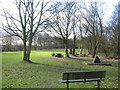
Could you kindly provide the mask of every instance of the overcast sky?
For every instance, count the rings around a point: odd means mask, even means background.
[[[109,17],[111,16],[114,9],[114,7],[117,3],[118,5],[119,0],[50,0],[53,1],[71,1],[82,2],[86,2],[86,3],[91,1],[95,1],[104,2],[105,4],[105,12],[106,12],[105,16],[104,21],[109,21]],[[4,8],[8,11],[12,13],[16,12],[15,11],[15,8],[12,2],[13,1],[15,0],[0,0],[0,25],[2,21],[3,22],[4,22],[3,17],[2,19],[1,14],[4,12],[2,11],[3,9]],[[44,0],[47,1],[49,0]],[[0,42],[1,44],[1,39]],[[36,1],[38,0],[34,0]],[[1,29],[0,31],[1,33]],[[0,34],[0,36],[1,36],[1,35]]]
[[[114,5],[115,7],[116,3],[117,5],[119,0],[51,0],[54,1],[71,1],[82,2],[86,2],[95,1],[104,2],[105,4],[105,13],[106,11],[104,21],[109,21],[109,17],[111,16],[114,9]],[[15,12],[15,6],[14,8],[15,4],[14,6],[12,2],[13,1],[15,0],[0,0],[0,14],[2,14],[2,9],[4,8],[8,10],[8,11],[12,13]],[[0,15],[0,22],[4,20],[2,18]],[[46,0],[44,1],[48,1],[50,0]],[[36,1],[38,0],[34,0]]]
[[[116,3],[117,5],[119,0],[51,0],[54,1],[71,1],[82,2],[80,1],[84,2],[95,1],[100,1],[105,3],[105,8],[106,6],[105,10],[106,14],[105,13],[106,17],[104,19],[106,22],[108,19],[108,17],[112,15],[112,11],[114,10],[114,5],[115,7]],[[0,14],[2,14],[2,8],[4,8],[11,12],[15,12],[14,6],[12,2],[13,1],[15,0],[0,0]],[[1,18],[3,17],[0,17],[0,22],[2,19]],[[47,1],[49,0],[44,0]],[[34,0],[36,1],[38,0]]]

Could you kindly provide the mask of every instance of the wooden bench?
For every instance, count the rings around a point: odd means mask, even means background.
[[[62,83],[66,83],[67,85],[67,90],[69,90],[69,83],[80,82],[86,82],[97,81],[98,87],[99,90],[100,88],[100,81],[104,79],[105,77],[105,75],[106,71],[72,71],[70,72],[63,72],[63,80],[61,80]]]

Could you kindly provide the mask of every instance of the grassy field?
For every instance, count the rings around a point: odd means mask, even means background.
[[[92,58],[88,57],[82,57],[71,59],[65,58],[67,57],[61,58],[53,57],[51,56],[52,52],[59,53],[59,52],[64,54],[64,50],[56,49],[52,49],[50,50],[44,50],[36,51],[32,51],[31,55],[31,59],[34,63],[35,62],[40,64],[31,64],[23,62],[22,63],[22,58],[23,52],[3,52],[2,55],[2,88],[66,88],[66,84],[62,83],[59,82],[60,79],[62,79],[62,74],[60,73],[67,71],[84,71],[101,70],[105,70],[107,71],[105,80],[100,83],[101,84],[101,88],[118,88],[118,62],[108,61],[102,61],[103,59],[100,60],[103,62],[104,62],[112,64],[112,66],[90,66],[85,63],[93,61],[92,60]],[[70,84],[70,88],[95,88],[97,87],[97,83],[95,82],[89,82],[85,83],[72,83]]]

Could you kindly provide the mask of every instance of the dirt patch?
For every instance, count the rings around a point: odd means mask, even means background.
[[[85,59],[75,58],[71,58],[73,57],[68,58],[64,58],[56,57],[52,57],[54,58],[49,58],[51,59],[64,60],[83,60]]]
[[[102,61],[107,61],[118,62],[120,60],[114,59],[105,59]]]

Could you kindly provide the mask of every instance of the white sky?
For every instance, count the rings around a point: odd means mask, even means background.
[[[119,0],[51,0],[52,1],[71,1],[82,2],[80,1],[84,2],[95,1],[99,1],[107,3],[105,5],[105,12],[106,12],[104,20],[107,21],[108,21],[110,15],[111,17],[112,13],[113,9],[114,11],[114,5],[118,4]],[[2,9],[4,8],[8,10],[8,11],[12,13],[15,12],[15,8],[12,2],[13,1],[15,0],[0,0],[0,14],[2,14]],[[2,17],[0,17],[0,21],[1,23],[1,19],[3,22]],[[45,0],[45,1],[49,1],[49,0]],[[36,1],[38,0],[34,0]]]
[[[109,21],[110,16],[111,16],[114,9],[114,7],[117,3],[118,5],[119,0],[50,0],[53,1],[71,1],[82,2],[86,2],[86,3],[91,1],[95,1],[104,2],[105,4],[104,8],[105,6],[105,14],[104,18],[103,18],[105,22]],[[8,12],[9,10],[9,13],[13,14],[14,13],[15,15],[16,11],[16,8],[14,4],[13,3],[14,0],[0,0],[0,26],[2,22],[4,22],[3,16],[2,18],[1,15],[3,12],[3,8],[5,8]],[[44,0],[47,1],[51,1],[49,0]],[[33,0],[36,1],[38,0]]]
[[[80,1],[84,2],[97,1],[101,2],[99,1],[104,2],[105,2],[105,9],[106,15],[105,13],[104,21],[109,21],[109,18],[112,14],[113,9],[114,11],[114,7],[117,3],[118,5],[119,0],[51,0],[52,1],[71,1],[82,2]],[[2,21],[3,22],[4,22],[2,17],[1,16],[1,15],[3,11],[2,12],[3,8],[4,8],[8,10],[9,12],[14,13],[15,13],[15,8],[12,2],[13,1],[15,0],[0,0],[0,26]],[[45,1],[49,1],[49,0],[45,0]],[[1,44],[1,39],[0,42]],[[36,1],[38,0],[34,0]],[[1,29],[0,31],[1,33]]]

